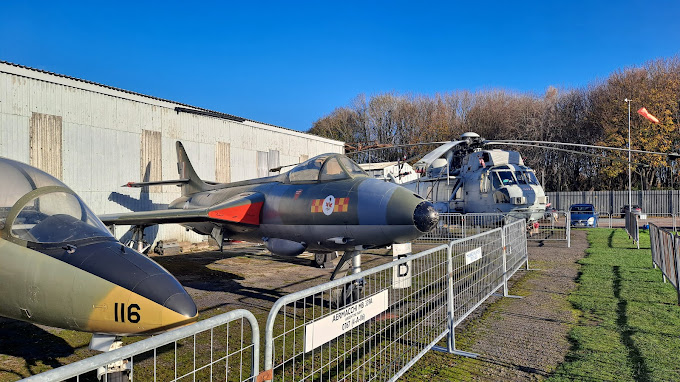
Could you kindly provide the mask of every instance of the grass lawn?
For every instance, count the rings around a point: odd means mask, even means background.
[[[569,333],[572,345],[564,363],[559,366],[549,381],[571,381],[575,380],[596,381],[680,381],[680,310],[675,289],[669,283],[663,284],[660,270],[653,269],[648,233],[641,232],[641,250],[636,249],[623,229],[593,229],[588,232],[589,247],[586,257],[580,260],[581,268],[578,287],[568,298],[580,315],[579,322]]]

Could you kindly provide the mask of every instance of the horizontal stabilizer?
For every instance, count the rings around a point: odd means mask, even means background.
[[[109,214],[97,216],[107,225],[136,225],[147,226],[159,224],[174,223],[179,224],[197,222],[208,222],[236,224],[250,226],[260,225],[260,212],[265,200],[263,194],[256,192],[249,192],[240,194],[218,205],[203,208],[189,209],[173,209]]]
[[[180,185],[188,183],[191,180],[187,179],[180,179],[178,180],[153,181],[147,182],[129,182],[121,187],[132,187],[137,188],[149,186],[162,185]]]

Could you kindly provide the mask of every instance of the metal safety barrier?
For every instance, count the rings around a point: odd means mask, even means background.
[[[77,381],[97,381],[97,370],[122,361],[129,372],[129,379],[137,381],[178,381],[182,380],[203,381],[219,380],[228,381],[243,381],[252,380],[259,374],[259,351],[260,343],[259,326],[254,316],[247,310],[239,309],[183,327],[107,352],[24,379],[27,382],[60,381],[73,378]],[[105,373],[101,381],[114,380]]]
[[[264,370],[258,380],[294,381],[303,380],[361,380],[396,380],[428,351],[432,349],[470,356],[476,355],[456,350],[454,328],[490,296],[500,289],[507,295],[507,280],[528,260],[524,230],[526,223],[522,220],[509,225],[433,248],[371,269],[283,297],[274,304],[266,323]],[[435,345],[446,337],[448,342],[445,349]]]
[[[416,240],[417,243],[426,244],[432,244],[447,243],[453,240],[464,238],[501,227],[511,222],[522,220],[510,215],[489,213],[483,214],[440,213],[438,226]],[[565,241],[569,248],[571,235],[570,214],[565,211],[546,212],[544,218],[536,221],[526,228],[525,232],[527,240],[540,242],[547,241]]]
[[[552,212],[546,212],[543,218],[531,223],[526,232],[527,240],[532,241],[537,241],[541,242],[546,241],[566,241],[568,247],[570,247],[571,229],[571,216],[569,212],[565,211],[554,211]]]
[[[663,283],[669,282],[676,288],[678,299],[678,305],[680,305],[680,236],[659,227],[651,222],[649,232],[653,265],[655,269],[659,268],[662,273]]]
[[[296,381],[300,380],[343,381],[396,380],[431,349],[471,357],[478,355],[455,349],[455,329],[492,295],[511,297],[508,293],[508,280],[524,265],[528,266],[526,221],[519,220],[501,227],[407,256],[362,272],[288,295],[276,301],[268,316],[264,336],[264,372],[259,373],[260,337],[257,321],[251,313],[240,309],[214,317],[28,378],[27,381],[52,381],[73,378],[77,381],[96,380],[98,371],[112,364],[125,364],[131,380],[144,381],[216,380],[237,381]],[[119,377],[105,374],[104,381]]]
[[[637,249],[640,249],[639,236],[639,226],[638,222],[639,218],[639,215],[631,212],[625,212],[625,229],[629,236],[637,246]]]
[[[439,225],[429,232],[417,239],[417,243],[447,243],[453,240],[464,238],[494,229],[502,227],[505,222],[505,214],[487,213],[468,214],[450,213],[439,213]]]

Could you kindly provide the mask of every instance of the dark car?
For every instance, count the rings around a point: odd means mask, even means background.
[[[625,217],[625,213],[629,211],[629,209],[633,213],[639,215],[641,214],[641,210],[640,206],[636,205],[633,205],[631,210],[630,207],[630,205],[624,205],[621,209],[621,218],[623,218]]]
[[[597,227],[598,221],[598,215],[593,204],[574,204],[569,207],[571,222],[571,226],[582,227]]]

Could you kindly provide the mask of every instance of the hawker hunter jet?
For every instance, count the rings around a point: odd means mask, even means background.
[[[100,216],[106,225],[130,225],[141,227],[166,223],[178,223],[200,234],[210,235],[221,245],[226,238],[264,243],[271,252],[281,255],[295,256],[306,250],[319,254],[346,251],[341,264],[353,257],[354,271],[359,269],[358,251],[411,241],[432,229],[438,222],[438,215],[431,203],[403,187],[371,178],[354,162],[342,154],[323,154],[312,158],[296,166],[289,171],[275,176],[224,184],[206,183],[197,176],[181,143],[176,142],[180,180],[152,182],[128,183],[131,188],[162,184],[179,184],[183,195],[169,204],[169,210],[112,214]]]
[[[195,321],[198,314],[195,303],[176,279],[154,261],[117,241],[74,191],[53,176],[23,163],[0,157],[0,315],[6,317],[49,326],[95,333],[113,338],[124,335],[156,333]]]

